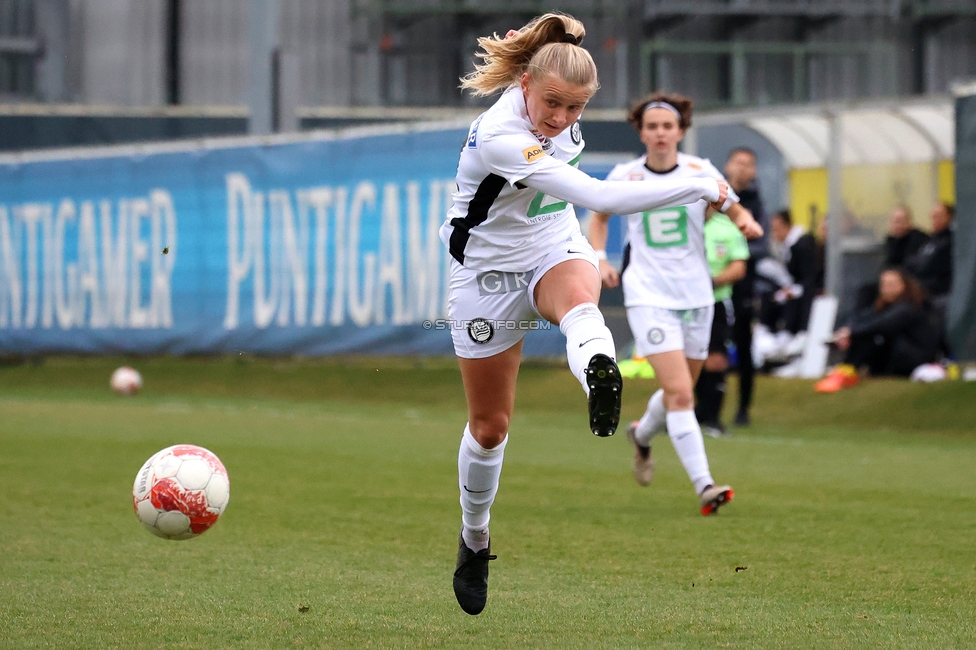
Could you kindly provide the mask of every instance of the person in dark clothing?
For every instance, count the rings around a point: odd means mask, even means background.
[[[928,236],[913,226],[911,210],[904,206],[898,206],[892,211],[888,224],[888,229],[885,241],[885,248],[886,252],[885,267],[899,267],[905,264],[907,260],[917,253],[922,246],[928,241]]]
[[[859,384],[859,369],[866,367],[873,376],[891,375],[907,377],[920,365],[935,362],[938,355],[939,336],[932,324],[930,312],[925,301],[925,289],[912,277],[900,269],[888,269],[880,275],[878,297],[874,305],[856,312],[851,318],[848,325],[836,331],[833,342],[845,353],[844,362],[815,386],[815,391],[829,393]]]
[[[939,302],[950,292],[952,279],[952,222],[954,218],[954,206],[946,203],[937,203],[931,212],[932,232],[927,242],[905,261],[905,269],[915,277],[922,284],[934,301]]]
[[[762,226],[764,233],[762,237],[748,242],[749,256],[744,277],[732,285],[732,297],[733,315],[732,338],[737,350],[737,370],[739,378],[739,399],[735,425],[746,426],[750,423],[749,410],[752,402],[754,379],[754,367],[751,354],[752,344],[752,330],[755,313],[755,300],[756,262],[769,254],[768,230],[769,224],[756,182],[757,170],[755,151],[744,147],[732,149],[725,166],[726,178],[740,198],[740,204],[751,212],[755,220]]]
[[[927,234],[914,227],[910,209],[902,204],[894,208],[889,218],[887,232],[885,240],[885,260],[882,268],[903,267],[907,261],[917,253],[927,242],[929,238]],[[870,305],[876,300],[878,293],[878,281],[873,281],[859,287],[855,299],[855,309],[861,309]]]
[[[774,215],[769,224],[774,238],[780,244],[780,260],[768,259],[757,265],[757,273],[778,288],[763,295],[759,321],[772,332],[783,330],[793,335],[806,330],[817,284],[816,240],[799,225],[793,225],[789,210],[782,210]]]

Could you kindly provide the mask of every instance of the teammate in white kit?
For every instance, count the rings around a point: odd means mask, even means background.
[[[653,478],[652,436],[666,429],[678,455],[700,499],[702,514],[711,514],[734,496],[729,485],[717,485],[711,476],[700,427],[694,412],[694,387],[708,353],[714,298],[710,272],[707,264],[703,230],[710,207],[707,200],[696,200],[674,207],[626,212],[629,244],[621,271],[627,316],[634,336],[637,356],[647,357],[662,388],[652,395],[642,418],[628,427],[627,434],[635,448],[633,471],[638,484],[646,487]],[[634,104],[628,119],[638,131],[647,155],[614,167],[607,180],[640,181],[655,179],[677,182],[692,179],[723,179],[721,173],[707,160],[679,153],[678,144],[691,124],[692,100],[679,95],[656,93]],[[589,241],[597,250],[603,282],[608,287],[618,286],[621,277],[606,260],[608,211],[597,211],[590,222]],[[762,229],[731,191],[728,200],[720,206],[747,238],[761,237]]]
[[[496,103],[473,122],[460,155],[454,203],[439,234],[452,256],[448,310],[468,406],[468,420],[461,442],[458,460],[462,515],[454,588],[459,605],[469,614],[480,614],[486,603],[489,559],[489,510],[496,495],[514,399],[524,333],[541,317],[557,325],[566,337],[569,367],[588,395],[590,428],[597,436],[612,436],[619,422],[621,383],[612,337],[597,306],[601,285],[597,256],[579,229],[573,204],[600,211],[627,213],[701,201],[724,202],[729,188],[722,180],[702,178],[635,183],[598,181],[576,169],[583,147],[578,117],[598,86],[596,67],[590,55],[579,44],[585,33],[582,23],[564,14],[546,14],[502,38],[496,35],[479,39],[481,64],[461,84],[481,97],[505,90]]]

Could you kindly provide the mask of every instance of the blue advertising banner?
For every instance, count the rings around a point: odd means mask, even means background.
[[[101,353],[171,354],[247,352],[261,354],[452,354],[451,338],[445,322],[449,257],[437,234],[451,201],[458,155],[467,128],[403,128],[385,132],[245,140],[0,158],[0,354]],[[556,326],[527,335],[526,354],[562,354],[565,342]]]

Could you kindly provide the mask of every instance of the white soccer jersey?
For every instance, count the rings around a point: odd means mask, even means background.
[[[703,199],[677,206],[628,214],[627,220],[630,249],[629,262],[622,276],[625,306],[648,306],[684,310],[708,306],[714,303],[712,282],[707,262],[703,231],[708,202]],[[645,167],[646,156],[615,166],[607,176],[607,180],[641,181],[652,178],[674,182],[692,178],[723,179],[722,174],[706,159],[679,153],[676,167],[667,173],[656,173]],[[730,200],[737,201],[738,197],[730,190]]]
[[[527,113],[522,88],[515,86],[506,91],[497,102],[472,124],[460,156],[454,202],[439,235],[454,258],[465,267],[477,270],[519,272],[534,269],[549,252],[581,231],[573,209],[574,204],[602,212],[623,213],[685,203],[704,197],[714,201],[718,195],[717,183],[700,179],[683,179],[679,181],[634,183],[598,181],[576,169],[583,147],[579,122],[575,123],[552,140],[535,132]]]
[[[446,223],[441,228],[441,237],[455,258],[466,267],[480,270],[523,271],[533,268],[554,246],[581,232],[572,205],[529,188],[521,181],[535,170],[540,158],[550,156],[569,165],[578,165],[583,144],[578,121],[553,139],[535,133],[527,113],[521,88],[513,87],[505,92],[494,105],[473,123],[460,156],[457,177],[458,189]]]

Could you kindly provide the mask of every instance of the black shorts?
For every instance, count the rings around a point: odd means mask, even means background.
[[[712,323],[711,334],[709,344],[709,353],[716,353],[727,354],[727,349],[726,345],[729,337],[730,331],[728,323],[726,308],[724,302],[716,302],[714,306],[714,313]]]

